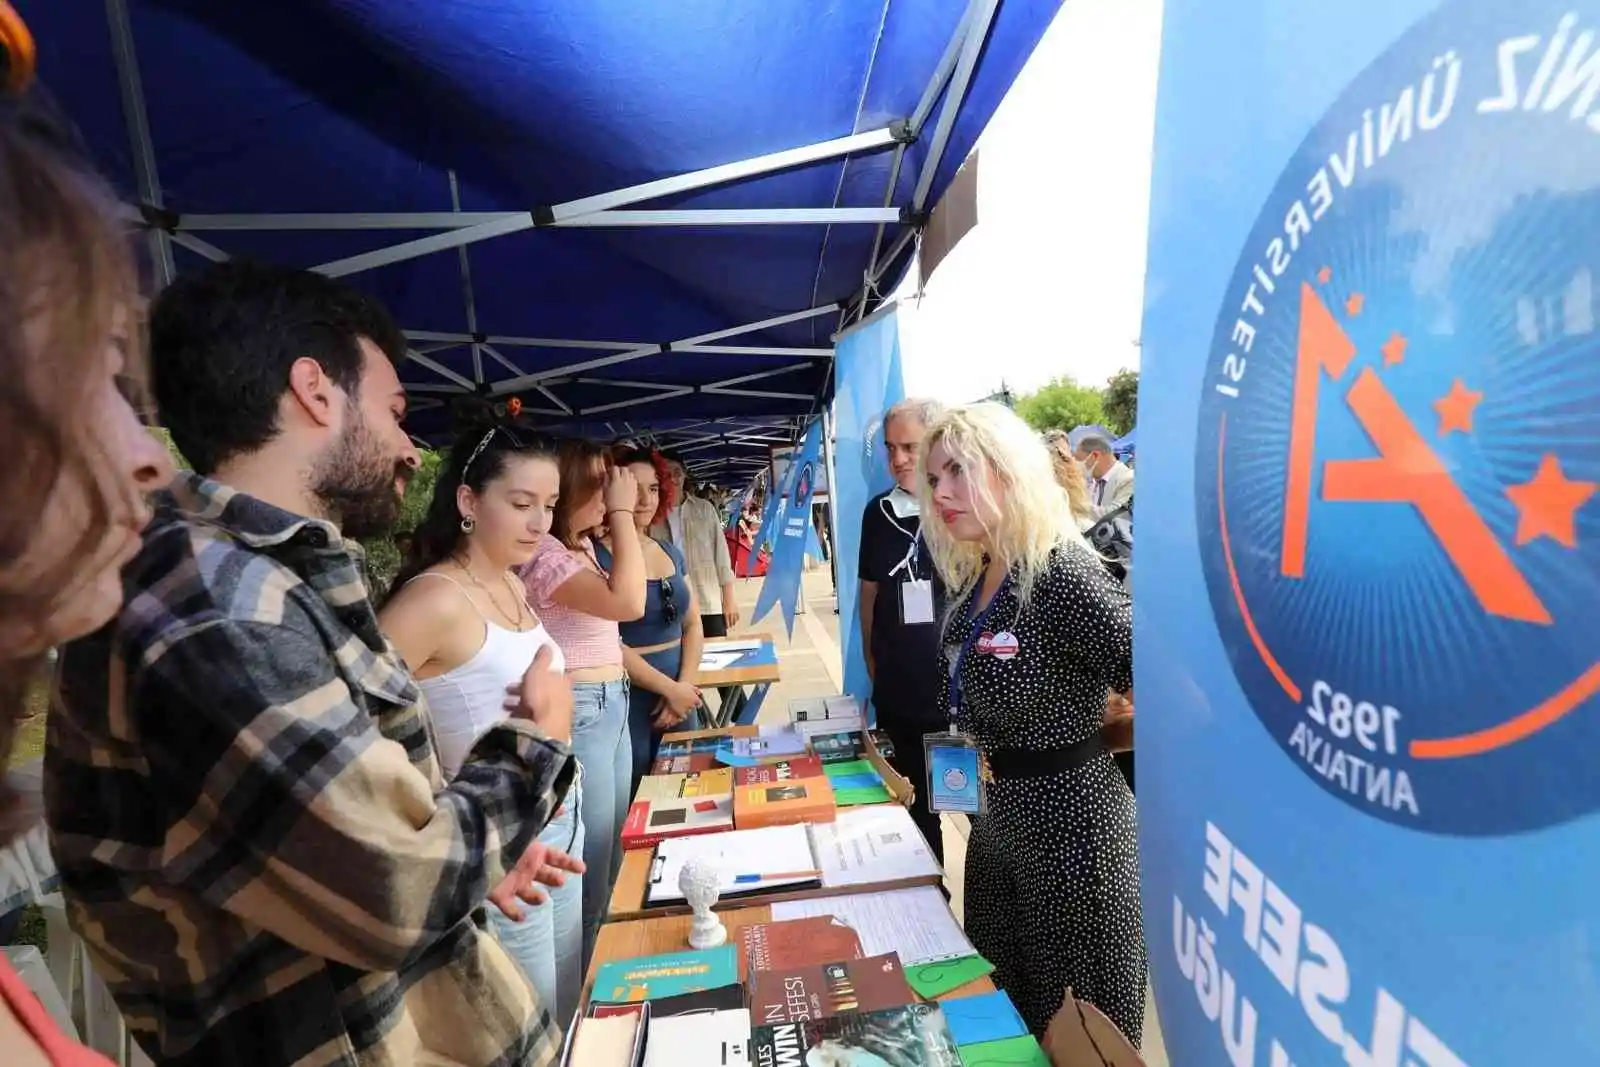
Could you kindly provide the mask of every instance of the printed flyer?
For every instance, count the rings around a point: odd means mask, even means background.
[[[1167,0],[1158,109],[1140,401],[1140,583],[1136,605],[1142,874],[1146,932],[1165,1045],[1183,1067],[1482,1067],[1529,1063],[1600,1065],[1600,642],[1600,347],[1595,330],[1600,259],[1600,0],[1357,0],[1337,5]]]

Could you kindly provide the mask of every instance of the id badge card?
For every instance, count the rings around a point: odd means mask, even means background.
[[[970,738],[950,733],[926,734],[923,739],[927,767],[928,807],[932,812],[974,815],[982,814],[986,805],[980,770],[981,763],[979,749]]]
[[[932,581],[925,579],[907,581],[900,584],[901,596],[902,620],[905,625],[915,625],[932,624],[934,620],[934,603]]]

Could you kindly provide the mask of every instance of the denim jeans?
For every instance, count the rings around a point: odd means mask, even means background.
[[[620,834],[631,799],[629,792],[632,757],[628,725],[629,687],[627,681],[583,682],[572,685],[574,701],[572,749],[585,774],[584,802],[581,815],[585,837],[583,857],[587,868],[583,889],[583,967],[586,974],[599,928],[604,920],[610,895],[622,862]]]
[[[487,908],[491,929],[499,943],[522,969],[538,995],[540,1006],[550,1012],[557,1027],[565,1027],[579,1005],[584,977],[582,954],[582,909],[585,878],[570,874],[562,887],[544,887],[550,899],[539,905],[523,904],[523,919],[519,922],[510,919],[491,903]],[[568,793],[563,808],[537,837],[539,843],[581,857],[585,840],[583,817],[584,787],[581,771]]]

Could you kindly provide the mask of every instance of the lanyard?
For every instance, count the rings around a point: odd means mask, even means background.
[[[949,683],[949,711],[951,734],[957,733],[956,721],[958,711],[962,703],[962,672],[967,656],[980,638],[986,623],[1002,596],[1011,587],[1011,577],[1008,573],[997,588],[987,605],[981,613],[975,613],[970,607],[965,621],[970,630],[951,668]],[[973,608],[981,589],[981,585],[973,591]]]
[[[898,522],[886,498],[879,500],[880,509],[889,523],[910,542],[907,552],[900,562],[888,573],[892,579],[905,569],[909,580],[917,579],[917,569],[920,558],[921,532],[920,523],[916,532],[909,531]]]

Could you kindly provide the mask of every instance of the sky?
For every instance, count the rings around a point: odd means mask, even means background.
[[[1068,0],[979,140],[978,224],[939,267],[917,301],[914,271],[900,291],[900,333],[907,392],[951,402],[971,401],[998,391],[1003,383],[1016,392],[1028,392],[1063,374],[1097,386],[1122,367],[1138,367],[1162,0]]]

